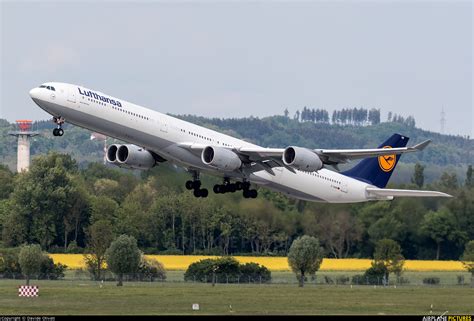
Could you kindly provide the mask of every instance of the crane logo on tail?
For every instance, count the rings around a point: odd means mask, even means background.
[[[394,154],[392,155],[384,155],[378,156],[378,162],[381,169],[385,172],[389,172],[395,167],[396,161],[396,155]],[[385,146],[382,148],[393,148],[390,146]]]

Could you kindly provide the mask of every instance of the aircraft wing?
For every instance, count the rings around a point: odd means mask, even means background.
[[[400,154],[419,151],[423,150],[432,140],[427,140],[412,147],[387,148],[365,149],[319,149],[311,150],[320,157],[324,164],[335,165],[348,162],[357,159],[387,155]],[[243,161],[260,163],[258,162],[272,161],[276,163],[280,166],[284,166],[281,160],[285,148],[244,147],[231,149],[241,157]],[[207,145],[194,143],[179,143],[178,146],[187,149],[196,153],[200,153]]]
[[[389,197],[451,197],[453,196],[442,192],[435,191],[417,190],[390,189],[384,189],[373,187],[367,187],[366,190],[369,197],[371,196],[376,198],[380,197],[384,198]]]
[[[327,149],[316,149],[312,151],[317,154],[325,164],[334,165],[342,163],[346,163],[352,160],[371,157],[386,155],[401,154],[423,150],[432,140],[427,140],[412,147],[387,148],[365,149],[341,149],[337,150]],[[272,148],[244,147],[236,150],[238,153],[245,155],[252,161],[261,161],[269,159],[281,159],[284,149]]]

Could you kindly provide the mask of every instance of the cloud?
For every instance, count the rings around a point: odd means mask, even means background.
[[[34,52],[30,54],[22,60],[19,65],[19,71],[24,73],[33,72],[55,72],[64,68],[65,67],[70,68],[79,64],[80,55],[76,50],[57,44],[49,44],[42,50],[38,52]]]

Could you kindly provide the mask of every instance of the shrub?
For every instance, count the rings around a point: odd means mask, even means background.
[[[235,258],[229,257],[223,257],[216,259],[205,259],[191,264],[186,271],[184,277],[185,281],[212,282],[213,275],[215,270],[216,282],[226,283],[227,282],[232,283],[237,283],[240,279],[244,282],[269,282],[271,279],[271,272],[264,266],[254,263],[249,263],[241,265]]]
[[[326,285],[327,284],[334,284],[334,280],[330,277],[325,275],[324,277]]]
[[[138,273],[136,279],[140,281],[148,281],[152,282],[156,279],[161,280],[166,280],[166,272],[163,264],[156,260],[157,259],[153,259],[145,258],[143,255],[138,269]]]
[[[373,285],[378,284],[382,284],[382,282],[384,278],[388,273],[387,267],[382,263],[372,263],[372,266],[368,269],[365,272],[363,276],[366,283]]]
[[[270,281],[271,279],[271,272],[264,266],[256,263],[250,262],[252,263],[248,263],[241,265],[240,266],[240,275],[245,281],[249,280],[252,282],[259,282],[266,283]]]
[[[19,249],[17,248],[11,248],[7,249],[0,249],[0,274],[5,278],[16,278],[21,277],[21,270],[18,259]]]
[[[436,285],[440,283],[440,278],[436,277],[428,277],[423,279],[423,284]]]
[[[458,285],[463,285],[465,284],[465,280],[464,275],[457,275],[457,281]]]
[[[212,268],[215,261],[216,260],[210,259],[204,259],[197,262],[190,264],[184,275],[184,280],[186,281],[190,281],[207,282],[209,277],[212,273]]]
[[[60,279],[64,277],[64,271],[66,270],[67,266],[60,263],[56,264],[54,262],[49,256],[46,255],[45,254],[41,263],[40,270],[38,277],[40,279],[44,279],[55,280]]]
[[[240,272],[239,268],[239,264],[237,260],[231,257],[224,257],[216,259],[205,259],[194,263],[190,265],[184,275],[185,281],[212,282],[212,277],[215,269],[216,281],[218,282],[220,281],[227,282],[227,280],[232,281],[236,280],[239,276]]]

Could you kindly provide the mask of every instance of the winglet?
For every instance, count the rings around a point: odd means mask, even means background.
[[[411,149],[415,149],[416,150],[421,151],[428,146],[431,142],[431,140],[427,140],[425,141],[424,141],[418,144],[411,147]]]

